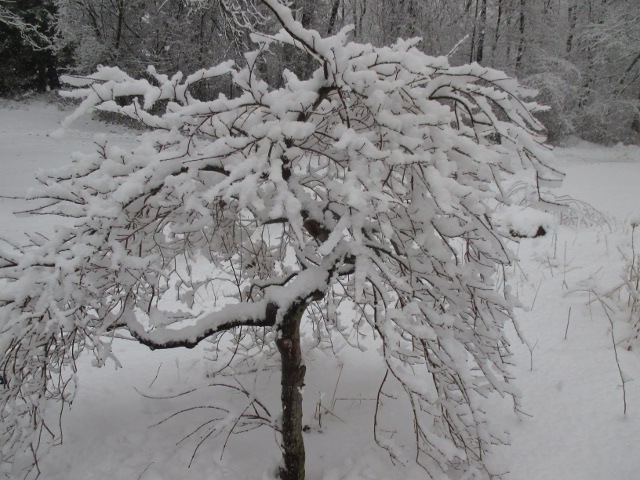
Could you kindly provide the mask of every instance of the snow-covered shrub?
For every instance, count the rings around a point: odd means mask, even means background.
[[[327,39],[295,21],[290,11],[275,0],[261,0],[283,29],[275,34],[254,34],[258,49],[246,54],[243,68],[227,62],[185,77],[160,75],[150,68],[155,83],[134,79],[117,68],[103,68],[83,79],[67,79],[78,88],[65,94],[84,100],[62,127],[95,108],[136,119],[147,127],[134,146],[119,147],[100,136],[95,153],[75,155],[70,166],[41,176],[42,190],[32,196],[34,213],[64,217],[72,222],[47,236],[33,236],[27,245],[3,245],[0,250],[0,366],[4,379],[0,394],[0,459],[11,466],[11,478],[35,476],[37,450],[57,439],[56,426],[46,423],[45,408],[72,401],[75,388],[74,360],[83,352],[93,352],[97,366],[109,361],[115,333],[124,331],[152,349],[191,347],[236,328],[251,333],[253,341],[279,352],[281,358],[283,419],[279,429],[284,460],[280,475],[285,479],[305,477],[301,401],[305,370],[300,349],[300,324],[307,310],[313,309],[312,322],[332,335],[346,335],[363,327],[375,331],[389,374],[401,384],[413,415],[416,443],[412,458],[435,476],[466,474],[465,478],[485,478],[491,474],[484,461],[492,444],[505,442],[505,433],[493,428],[483,404],[495,393],[518,400],[508,369],[509,346],[502,327],[510,319],[514,301],[496,281],[495,270],[513,260],[491,218],[497,203],[509,201],[504,178],[527,166],[538,183],[557,175],[547,164],[551,157],[533,112],[539,107],[524,100],[529,93],[502,72],[474,65],[450,67],[447,58],[426,56],[412,39],[381,48],[350,42],[348,28]],[[260,77],[257,62],[276,43],[288,44],[306,54],[315,70],[308,79],[283,71],[283,86],[273,87]],[[218,76],[231,76],[237,96],[200,101],[191,93],[193,85]],[[376,442],[395,456],[391,440],[376,430]],[[156,102],[168,102],[165,112],[152,114]],[[136,96],[130,105],[118,105],[117,97]],[[218,299],[209,303],[199,300],[215,290]]]
[[[628,240],[623,240],[617,248],[620,258],[613,264],[617,272],[616,280],[605,282],[595,282],[593,276],[582,281],[578,290],[589,292],[590,298],[588,305],[596,304],[602,308],[611,325],[612,342],[615,350],[617,346],[629,350],[637,349],[640,345],[640,255],[637,248],[637,230],[640,226],[640,217],[631,218]],[[626,227],[621,235],[626,235]],[[626,382],[622,374],[622,383]]]
[[[624,248],[619,249],[623,259],[623,269],[620,283],[602,293],[603,297],[613,305],[617,306],[618,313],[616,327],[617,340],[623,348],[630,350],[640,348],[640,253],[637,246],[637,234],[640,227],[640,216],[631,219],[630,243]]]
[[[523,181],[515,181],[508,190],[508,195],[514,204],[518,205],[523,209],[538,208],[555,216],[559,224],[575,227],[606,227],[611,229],[611,219],[604,213],[586,202],[567,195],[556,195],[551,188],[545,188],[538,185]]]
[[[532,57],[528,69],[532,72],[521,80],[539,91],[538,100],[553,107],[548,110],[537,114],[538,118],[543,121],[549,132],[549,141],[554,142],[576,133],[576,125],[579,121],[577,117],[582,110],[578,108],[581,77],[579,68],[566,59],[547,54],[543,51],[531,52]]]

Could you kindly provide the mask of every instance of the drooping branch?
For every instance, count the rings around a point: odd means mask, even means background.
[[[134,312],[123,315],[115,326],[127,329],[136,340],[152,349],[166,349],[178,347],[193,348],[202,341],[218,333],[242,326],[259,327],[273,327],[280,328],[280,322],[291,310],[295,310],[313,300],[319,300],[324,296],[328,288],[334,271],[340,262],[338,257],[334,257],[332,261],[324,262],[322,266],[302,271],[286,285],[272,285],[267,288],[263,299],[255,302],[228,305],[217,311],[201,315],[184,326],[173,324],[169,326],[159,326],[147,331]]]
[[[292,39],[300,44],[310,55],[314,57],[324,65],[328,60],[323,53],[318,50],[318,47],[321,42],[322,38],[317,32],[305,29],[302,24],[294,20],[291,10],[285,7],[276,0],[260,0],[273,14],[286,32],[290,35]]]
[[[216,312],[202,316],[196,320],[195,325],[184,326],[176,329],[161,327],[146,331],[133,312],[128,315],[122,324],[136,340],[152,349],[169,349],[178,347],[193,348],[206,339],[218,333],[240,326],[263,327],[272,327],[276,325],[278,308],[276,304],[264,300],[254,303],[246,303],[227,306]]]

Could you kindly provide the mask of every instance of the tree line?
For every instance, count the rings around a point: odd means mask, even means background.
[[[423,50],[435,55],[448,55],[453,64],[472,62],[505,71],[541,92],[540,100],[552,108],[543,118],[552,141],[574,134],[598,142],[637,142],[640,138],[640,10],[635,0],[402,0],[391,2],[379,0],[291,0],[290,5],[304,26],[328,35],[347,24],[354,24],[353,39],[379,46],[388,44],[398,38],[421,37]],[[250,42],[250,33],[269,21],[264,9],[251,0],[0,0],[0,96],[59,88],[58,73],[89,74],[99,65],[118,66],[134,76],[142,74],[150,64],[164,74],[180,70],[185,74],[240,54]],[[281,70],[282,61],[269,65],[274,72]]]

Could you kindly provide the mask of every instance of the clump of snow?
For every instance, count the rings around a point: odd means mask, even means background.
[[[542,236],[555,230],[558,224],[558,219],[553,214],[530,207],[523,207],[515,205],[501,207],[492,217],[496,223],[512,236],[522,238],[522,237],[531,238]]]

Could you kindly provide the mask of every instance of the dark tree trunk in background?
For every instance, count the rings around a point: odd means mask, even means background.
[[[339,9],[340,4],[340,0],[334,0],[331,10],[329,21],[327,28],[327,35],[330,35],[334,33],[337,16]]]
[[[277,341],[277,346],[281,356],[282,367],[281,388],[281,398],[283,410],[282,417],[282,443],[284,464],[280,469],[279,475],[282,480],[305,480],[305,451],[303,437],[303,430],[302,391],[306,368],[302,363],[300,339],[300,328],[301,320],[307,305],[304,302],[295,306],[285,314],[280,332],[281,336]]]
[[[577,5],[572,5],[568,7],[568,16],[569,30],[567,38],[566,47],[566,52],[570,53],[573,47],[573,39],[576,25],[577,21]]]
[[[637,111],[633,118],[631,125],[631,129],[635,132],[639,134],[640,134],[640,115]],[[640,93],[638,96],[638,102],[640,102]]]
[[[283,49],[286,61],[282,62],[300,78],[307,79],[313,72],[317,66],[314,59],[305,52],[303,52],[296,48],[288,46]],[[317,10],[322,14],[326,13],[319,6],[317,9],[316,0],[295,0],[290,7],[296,14],[296,19],[301,23],[304,28],[311,28],[318,29],[316,14]]]
[[[502,21],[503,3],[504,0],[498,0],[497,7],[497,15],[495,32],[494,39],[494,43],[492,47],[492,61],[495,65],[496,57],[496,50],[497,50],[501,33],[500,30]]]
[[[117,12],[118,16],[117,19],[117,23],[115,37],[115,42],[114,47],[116,51],[120,48],[121,41],[122,37],[122,32],[124,27],[125,9],[125,0],[119,0],[117,6],[118,8]]]
[[[522,60],[524,53],[526,40],[525,37],[525,6],[526,0],[520,0],[519,30],[520,35],[516,57],[516,70],[520,71],[522,64]]]
[[[473,22],[473,27],[471,37],[471,41],[470,62],[482,62],[484,49],[487,11],[487,0],[476,0],[474,17]],[[470,2],[467,7],[470,8]]]
[[[478,1],[476,0],[475,11],[471,36],[471,45],[469,59],[469,63],[472,63],[476,61],[476,52],[477,54],[476,45],[476,35],[478,24],[477,26],[478,14]],[[470,10],[471,5],[471,1],[469,1],[466,8],[468,12],[469,8]]]
[[[478,39],[476,54],[476,61],[480,64],[483,60],[484,45],[486,25],[487,9],[487,0],[482,0],[480,11],[480,21]]]

